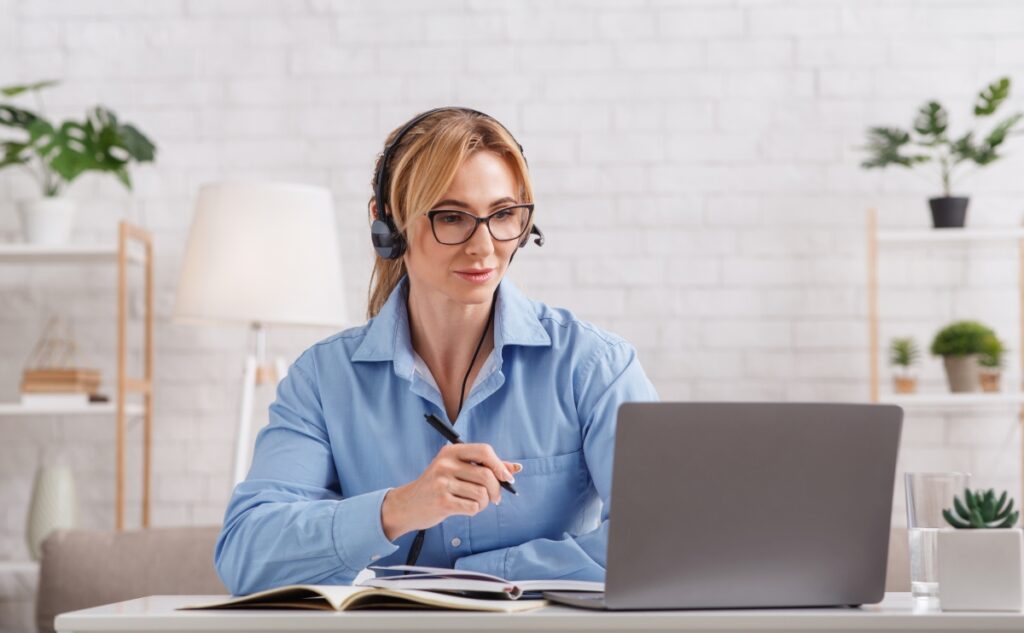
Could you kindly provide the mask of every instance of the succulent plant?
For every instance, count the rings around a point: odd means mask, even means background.
[[[944,509],[942,513],[947,522],[954,527],[962,529],[1005,528],[1012,527],[1018,519],[1019,511],[1013,511],[1014,502],[1012,498],[1007,502],[1007,494],[1005,490],[997,500],[994,489],[978,490],[973,493],[965,487],[963,504],[956,495],[953,501],[955,513],[949,509]]]

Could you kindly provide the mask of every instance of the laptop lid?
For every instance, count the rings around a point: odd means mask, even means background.
[[[614,456],[605,600],[609,609],[786,607],[873,604],[883,599],[896,463],[903,410],[893,405],[810,403],[626,403],[619,408]]]

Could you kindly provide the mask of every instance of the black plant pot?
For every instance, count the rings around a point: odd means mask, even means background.
[[[933,221],[934,228],[964,228],[969,198],[963,197],[941,197],[939,198],[933,198],[929,200]]]

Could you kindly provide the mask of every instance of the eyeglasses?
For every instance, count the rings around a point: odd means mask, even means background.
[[[484,217],[479,217],[468,212],[456,210],[432,210],[427,213],[435,239],[441,244],[450,245],[462,244],[471,238],[480,224],[486,224],[493,239],[497,241],[509,241],[521,238],[528,228],[535,204],[530,203],[504,208]]]

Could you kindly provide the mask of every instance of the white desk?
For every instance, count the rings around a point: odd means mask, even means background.
[[[518,614],[494,614],[470,612],[407,610],[335,612],[285,610],[174,611],[177,606],[215,600],[217,596],[154,596],[62,614],[55,619],[57,633],[75,633],[88,631],[125,632],[175,631],[188,633],[234,631],[479,631],[517,633],[525,631],[713,631],[841,631],[845,632],[936,631],[1024,631],[1024,613],[942,613],[935,603],[918,603],[906,593],[890,593],[881,604],[848,609],[603,612],[579,610],[555,606]]]

